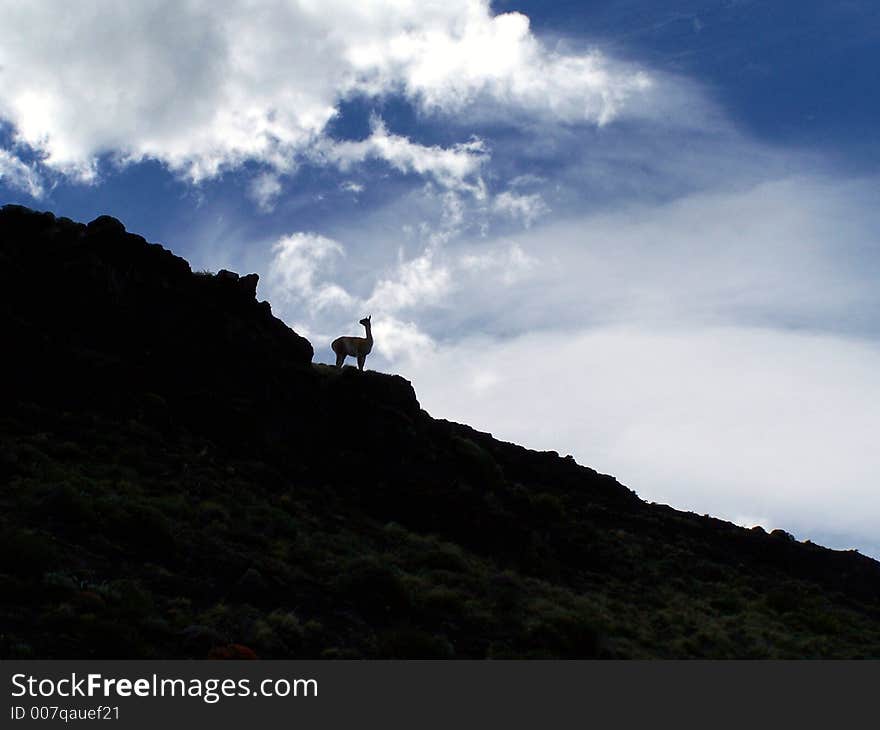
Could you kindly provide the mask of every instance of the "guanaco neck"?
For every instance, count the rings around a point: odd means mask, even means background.
[[[368,320],[367,324],[364,325],[366,330],[366,340],[371,347],[373,343],[373,338],[371,332],[371,324]]]

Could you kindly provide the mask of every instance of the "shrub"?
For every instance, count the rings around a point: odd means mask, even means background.
[[[601,648],[600,634],[589,618],[573,610],[559,609],[547,611],[536,623],[530,626],[528,633],[529,644],[539,655],[570,659],[586,659],[599,657]]]
[[[390,620],[394,617],[406,613],[410,607],[410,597],[398,571],[391,566],[372,557],[364,557],[350,562],[336,581],[336,590],[345,601],[353,605],[369,620],[380,621]]]
[[[247,646],[239,644],[227,644],[229,645],[215,647],[210,650],[207,658],[214,660],[255,660],[258,658],[255,652]]]
[[[8,528],[0,532],[0,569],[18,576],[26,578],[33,578],[56,566],[60,562],[58,551],[47,536],[31,531],[14,528]]]
[[[445,659],[454,656],[454,648],[445,636],[432,634],[417,628],[406,626],[385,631],[379,634],[377,651],[381,658],[398,659]]]

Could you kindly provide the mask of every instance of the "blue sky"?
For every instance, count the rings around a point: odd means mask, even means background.
[[[557,450],[618,478],[647,499],[768,528],[782,527],[805,539],[880,556],[880,497],[875,485],[880,463],[872,437],[880,425],[880,266],[877,129],[880,8],[868,2],[495,2],[476,0],[369,2],[266,0],[70,4],[6,0],[0,36],[0,198],[84,220],[106,213],[190,260],[195,269],[257,271],[274,312],[314,342],[317,361],[331,361],[329,341],[372,312],[377,343],[367,367],[401,373],[413,381],[425,409],[533,447]]]

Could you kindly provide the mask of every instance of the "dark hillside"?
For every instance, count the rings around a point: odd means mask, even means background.
[[[8,205],[0,211],[0,314],[6,369],[0,394],[0,657],[549,657],[880,657],[880,564],[854,552],[840,552],[644,502],[615,480],[553,453],[529,451],[458,424],[433,419],[421,409],[412,386],[400,377],[312,364],[312,346],[273,316],[268,302],[256,302],[256,275],[192,273],[188,263],[104,216],[87,225]]]

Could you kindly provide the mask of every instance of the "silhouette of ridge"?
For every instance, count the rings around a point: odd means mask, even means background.
[[[411,384],[399,376],[314,365],[312,345],[272,315],[269,303],[256,301],[257,275],[193,273],[186,261],[130,232],[108,215],[85,224],[16,206],[0,208],[0,318],[9,372],[0,385],[0,397],[9,407],[0,424],[0,606],[9,626],[0,637],[0,657],[263,657],[714,657],[880,656],[880,564],[853,551],[832,551],[774,530],[774,534],[647,503],[615,480],[553,453],[531,451],[459,424],[432,418],[421,409]]]

